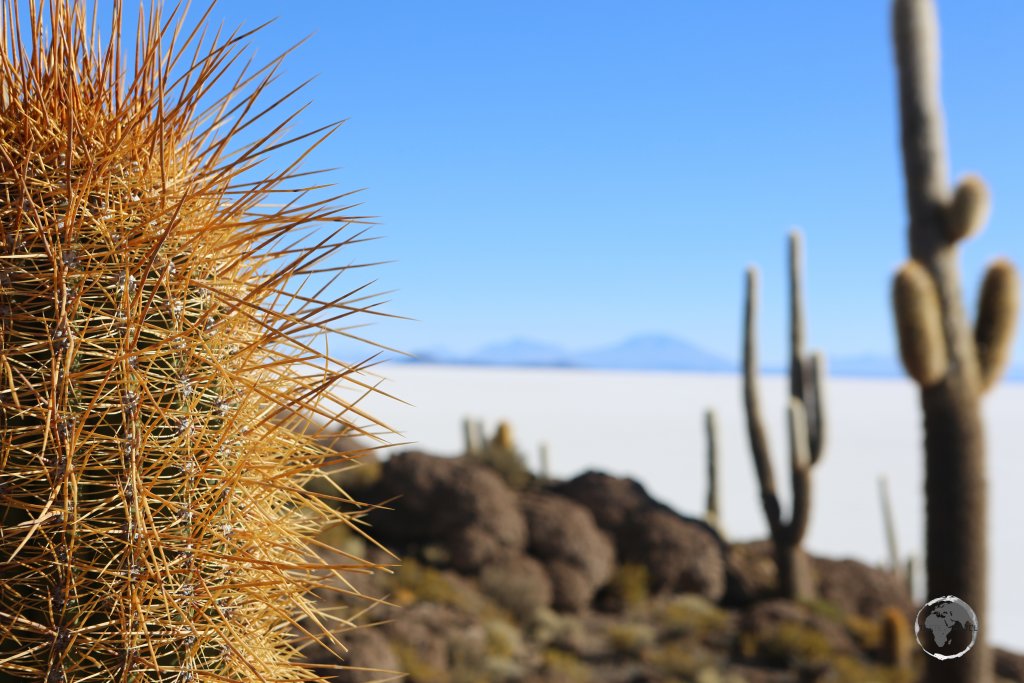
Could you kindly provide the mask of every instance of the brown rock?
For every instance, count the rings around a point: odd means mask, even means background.
[[[393,498],[388,510],[375,510],[367,515],[374,537],[386,546],[403,554],[418,554],[426,545],[439,544],[447,550],[453,567],[464,572],[474,572],[486,564],[521,554],[527,543],[526,524],[513,493],[496,474],[484,466],[460,459],[434,457],[418,452],[405,452],[393,456],[384,463],[381,480],[364,495],[364,500],[381,503]]]
[[[609,537],[598,528],[593,516],[588,509],[564,497],[550,493],[525,493],[520,496],[520,506],[527,521],[529,537],[528,548],[530,553],[544,562],[552,579],[555,593],[554,604],[558,609],[579,610],[589,605],[598,589],[608,581],[614,570],[615,549]]]
[[[855,642],[847,630],[841,623],[815,612],[807,605],[783,599],[773,599],[754,604],[741,616],[739,641],[742,657],[753,662],[775,666],[787,666],[832,657],[838,654],[856,656],[859,652]]]
[[[555,492],[573,500],[590,510],[599,527],[615,535],[625,524],[629,515],[637,510],[649,507],[653,502],[641,485],[630,479],[618,478],[602,473],[591,471],[551,488]]]
[[[722,603],[729,606],[746,606],[754,602],[778,596],[778,576],[773,543],[769,540],[744,543],[737,543],[730,546],[726,556],[727,589]]]
[[[1013,683],[1024,683],[1024,656],[1006,651],[998,648],[994,648],[995,671],[997,676]]]
[[[578,612],[585,609],[591,605],[596,592],[594,584],[578,566],[559,560],[553,560],[544,564],[551,581],[553,589],[553,605],[557,610],[572,612]]]
[[[551,489],[556,492],[572,499],[590,510],[598,525],[612,537],[620,561],[647,566],[653,590],[697,592],[714,601],[718,600],[726,593],[724,547],[717,535],[704,523],[682,517],[651,498],[637,482],[594,472],[589,472]]]
[[[904,612],[912,622],[918,612],[906,591],[905,583],[888,571],[873,568],[853,560],[834,560],[813,558],[812,562],[817,578],[819,598],[834,604],[846,612],[852,612],[868,618],[880,618],[885,607],[894,606]]]
[[[307,652],[307,661],[315,665],[318,673],[331,683],[368,683],[388,678],[388,674],[395,675],[401,670],[401,663],[389,644],[385,635],[377,628],[362,628],[340,634],[337,639],[345,645],[345,650],[321,644]],[[341,665],[349,668],[340,669]]]
[[[480,571],[480,587],[483,592],[520,619],[526,619],[539,609],[552,606],[553,594],[552,582],[544,568],[536,559],[524,555],[489,564]]]
[[[725,593],[725,562],[722,548],[715,536],[703,525],[689,521],[663,508],[651,508],[631,515],[621,537],[620,555],[623,561],[643,564],[647,567],[652,589],[657,591],[698,593],[713,601],[719,601]]]

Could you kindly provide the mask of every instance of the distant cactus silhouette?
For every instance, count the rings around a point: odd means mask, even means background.
[[[705,516],[705,521],[713,528],[721,534],[721,522],[719,508],[718,463],[719,456],[716,413],[709,408],[705,413],[705,427],[707,450],[707,483],[708,487]]]
[[[757,272],[752,268],[747,271],[746,301],[744,331],[744,390],[750,442],[758,477],[762,500],[774,545],[779,576],[779,587],[782,594],[793,599],[811,599],[814,594],[814,584],[809,561],[801,546],[809,522],[811,489],[810,468],[820,460],[824,443],[824,401],[823,388],[824,360],[820,353],[804,354],[804,322],[801,283],[801,241],[799,233],[794,231],[789,238],[790,307],[790,397],[788,409],[791,458],[790,463],[793,497],[792,511],[788,520],[783,520],[777,494],[759,395],[756,327],[757,309]]]
[[[909,374],[920,383],[925,429],[927,517],[926,560],[929,596],[956,595],[972,606],[982,623],[987,612],[987,494],[984,432],[980,412],[980,395],[994,384],[1007,363],[1017,315],[1019,284],[1015,269],[1004,260],[990,266],[983,285],[979,310],[973,334],[961,298],[957,242],[979,230],[988,210],[988,193],[979,177],[967,176],[952,193],[949,187],[944,128],[939,90],[938,25],[934,0],[895,0],[893,4],[893,31],[898,69],[903,155],[909,223],[910,260],[897,275],[894,290],[894,304],[903,360]],[[993,676],[992,657],[982,630],[971,653],[951,661],[928,660],[925,677],[930,683],[989,683]]]
[[[114,1],[108,44],[101,44],[92,13],[76,0],[0,0],[0,439],[0,681],[313,681],[320,680],[297,662],[297,647],[321,637],[338,617],[321,614],[311,593],[333,575],[375,567],[354,559],[345,566],[328,566],[315,554],[317,531],[330,524],[353,524],[354,506],[340,512],[304,487],[324,463],[345,461],[297,422],[299,414],[334,419],[349,403],[331,387],[341,382],[363,393],[371,389],[355,367],[333,366],[310,339],[369,306],[363,293],[327,299],[324,288],[302,287],[303,280],[342,271],[322,262],[351,240],[339,234],[351,222],[337,201],[311,198],[295,165],[266,177],[253,174],[257,163],[309,135],[283,140],[280,127],[257,132],[276,105],[259,96],[276,75],[279,61],[231,75],[246,33],[208,35],[205,14],[193,32],[177,12],[165,17],[153,6],[140,21],[138,38],[124,39],[121,1]],[[328,224],[328,234],[310,239],[310,227]],[[128,42],[136,50],[133,63],[122,57]]]

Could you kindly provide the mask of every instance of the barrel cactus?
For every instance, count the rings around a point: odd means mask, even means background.
[[[0,49],[0,618],[0,681],[321,681],[299,662],[302,646],[329,637],[339,618],[322,615],[312,597],[313,589],[376,566],[358,558],[332,566],[318,556],[316,535],[325,525],[354,524],[359,510],[308,492],[307,482],[326,464],[354,457],[318,445],[316,431],[288,423],[320,414],[321,422],[361,413],[346,401],[346,387],[369,390],[358,369],[330,362],[316,338],[346,316],[366,310],[360,290],[336,298],[325,283],[345,268],[330,265],[353,223],[339,202],[312,196],[296,163],[266,176],[255,167],[286,148],[300,160],[323,133],[284,140],[283,127],[262,124],[281,102],[262,102],[279,60],[260,70],[241,66],[243,33],[208,38],[205,15],[189,25],[178,11],[163,16],[156,5],[140,13],[137,36],[123,37],[121,2],[113,3],[113,25],[98,31],[93,10],[77,0],[0,0],[4,20]],[[374,422],[363,415],[349,429],[364,430]]]

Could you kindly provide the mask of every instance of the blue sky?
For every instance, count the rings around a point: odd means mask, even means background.
[[[268,58],[312,33],[286,63],[285,80],[293,84],[319,74],[304,96],[314,101],[299,121],[302,128],[345,117],[349,122],[311,158],[310,166],[339,167],[330,177],[343,190],[362,188],[360,212],[377,216],[376,242],[350,250],[352,261],[393,260],[391,264],[353,273],[345,285],[373,276],[381,290],[396,290],[385,310],[419,321],[376,323],[367,334],[406,351],[440,346],[461,351],[512,337],[530,337],[576,348],[610,343],[641,332],[669,332],[728,358],[739,356],[743,268],[756,263],[762,271],[762,355],[766,364],[783,360],[785,350],[785,233],[796,225],[806,234],[810,343],[832,355],[894,352],[893,326],[888,302],[890,277],[907,252],[888,1],[648,2],[393,2],[222,0],[213,14],[228,25],[278,20],[252,39],[259,58]],[[987,229],[962,251],[965,292],[972,310],[984,263],[1000,254],[1024,262],[1024,5],[1016,0],[991,0],[984,3],[938,2],[943,30],[943,87],[953,174],[979,170],[991,187],[995,207]]]

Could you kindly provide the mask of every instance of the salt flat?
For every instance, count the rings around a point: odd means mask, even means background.
[[[369,397],[359,406],[401,430],[403,439],[431,452],[454,455],[462,451],[462,417],[482,418],[490,432],[499,420],[510,420],[522,450],[536,469],[540,442],[548,443],[553,475],[568,478],[590,468],[638,479],[651,494],[685,515],[700,516],[706,493],[703,410],[715,408],[720,424],[720,502],[723,525],[730,540],[762,538],[768,535],[747,438],[739,375],[427,366],[389,364],[379,370],[386,380],[381,388],[411,404],[407,406],[379,396]],[[887,558],[876,478],[886,475],[893,495],[901,553],[923,557],[923,484],[922,421],[916,387],[906,380],[830,378],[827,384],[827,441],[825,453],[813,473],[813,504],[807,546],[815,554],[838,558],[848,557],[880,565]],[[988,427],[991,519],[990,612],[985,628],[994,643],[1024,651],[1024,629],[1019,628],[1018,616],[1024,612],[1024,550],[1018,525],[1024,504],[1024,461],[1019,450],[1024,441],[1024,384],[1003,384],[987,396],[984,409]],[[789,479],[784,407],[789,387],[783,376],[765,376],[762,381],[764,408],[772,445],[777,483],[788,511]]]

